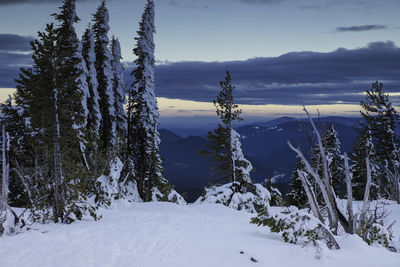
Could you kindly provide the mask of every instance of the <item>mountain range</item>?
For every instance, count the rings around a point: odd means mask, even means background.
[[[267,179],[273,178],[284,195],[289,191],[288,182],[297,160],[294,152],[287,146],[288,140],[294,145],[300,147],[304,154],[309,155],[311,150],[311,143],[316,142],[310,124],[307,120],[288,117],[282,117],[273,120],[257,122],[236,127],[237,132],[241,135],[242,146],[245,156],[253,165],[252,180],[256,182],[263,182]],[[225,181],[218,181],[210,172],[211,161],[198,155],[198,151],[206,149],[207,139],[203,133],[210,129],[201,128],[197,129],[191,127],[191,132],[186,132],[186,138],[176,134],[173,127],[166,129],[160,129],[161,141],[161,155],[164,161],[165,175],[178,192],[182,192],[190,203],[202,194],[204,187],[217,183],[221,183]],[[342,152],[351,153],[354,140],[357,135],[356,128],[361,118],[338,117],[323,117],[313,120],[321,133],[332,124],[337,132],[341,143]],[[200,133],[199,137],[195,133]]]

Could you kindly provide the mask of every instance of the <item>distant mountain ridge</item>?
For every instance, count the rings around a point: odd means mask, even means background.
[[[277,174],[284,174],[278,181],[283,191],[287,190],[287,184],[296,162],[296,155],[288,148],[287,141],[291,141],[294,145],[299,146],[306,155],[310,153],[310,141],[313,137],[311,126],[307,120],[288,117],[283,117],[269,121],[248,124],[236,128],[242,138],[242,148],[246,156],[252,163],[256,170],[252,174],[252,179],[258,183]],[[201,194],[204,187],[217,182],[210,173],[211,162],[207,159],[199,156],[198,151],[206,149],[207,139],[203,136],[194,136],[182,137],[174,133],[173,129],[161,129],[161,154],[164,160],[165,175],[179,192],[186,192],[186,196],[189,201],[193,201]],[[357,135],[355,127],[362,118],[332,117],[321,117],[313,120],[321,132],[332,123],[337,132],[342,145],[342,152],[351,152],[354,140]]]

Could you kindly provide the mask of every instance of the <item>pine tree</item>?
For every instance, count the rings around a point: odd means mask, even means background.
[[[367,170],[366,163],[365,159],[368,158],[370,162],[371,168],[371,175],[372,183],[370,191],[370,199],[379,199],[379,173],[377,167],[375,147],[372,141],[372,136],[371,131],[368,126],[364,125],[358,129],[358,135],[354,143],[353,148],[354,152],[350,155],[353,163],[351,169],[353,176],[352,180],[353,190],[353,195],[354,199],[359,200],[363,200],[364,196],[365,189],[367,181]]]
[[[105,1],[102,1],[95,14],[93,19],[94,23],[93,27],[95,34],[95,52],[96,58],[95,65],[98,83],[99,103],[101,116],[100,133],[101,142],[100,147],[104,154],[109,154],[105,157],[110,161],[115,156],[116,140],[116,128],[115,105],[113,87],[112,56],[108,47],[109,43],[108,33],[109,29],[109,16]]]
[[[168,182],[163,176],[163,170],[162,161],[159,153],[160,137],[157,129],[159,113],[155,93],[154,67],[155,63],[154,52],[155,48],[154,39],[155,28],[154,21],[154,1],[148,0],[139,26],[138,37],[134,38],[137,42],[133,51],[138,58],[134,61],[137,67],[132,73],[135,80],[129,93],[128,114],[128,144],[127,167],[134,168],[134,171],[130,170],[124,171],[130,175],[127,180],[136,179],[139,194],[144,201],[149,201],[159,199],[167,199],[167,195],[170,190]]]
[[[32,42],[34,64],[33,68],[23,69],[19,79],[15,96],[15,101],[19,115],[22,119],[26,133],[17,143],[15,156],[12,160],[15,171],[22,182],[29,197],[31,207],[38,220],[45,220],[52,219],[56,222],[71,222],[82,217],[88,211],[95,217],[94,208],[86,202],[87,190],[90,174],[85,157],[85,130],[88,112],[86,106],[88,92],[86,76],[87,69],[81,53],[81,45],[76,35],[73,24],[78,21],[75,11],[75,0],[64,0],[60,14],[54,14],[55,19],[61,23],[56,29],[52,24],[48,24],[44,32],[39,32],[39,39]]]
[[[89,92],[87,99],[87,106],[88,112],[86,132],[87,149],[88,159],[92,168],[93,168],[95,174],[99,174],[101,166],[99,166],[98,157],[100,138],[100,131],[101,115],[99,107],[99,98],[97,76],[95,65],[95,59],[96,61],[94,46],[94,31],[89,27],[85,32],[82,38],[82,54],[85,60],[87,68],[87,78],[86,76]]]
[[[299,208],[304,208],[307,204],[307,197],[300,178],[298,174],[298,170],[305,172],[305,167],[303,162],[299,159],[296,164],[295,170],[293,172],[290,178],[290,182],[289,184],[292,189],[288,195],[288,204],[291,205],[295,206]]]
[[[380,197],[387,198],[387,199],[394,198],[393,184],[390,178],[389,172],[394,173],[399,171],[399,155],[397,152],[397,145],[398,141],[395,131],[395,123],[398,118],[398,116],[389,99],[389,95],[384,93],[382,83],[374,82],[370,90],[366,92],[365,100],[360,102],[362,109],[361,114],[371,132],[372,142],[374,144],[375,152],[376,169],[380,178],[377,182]]]
[[[240,145],[240,141],[237,136],[237,134],[232,128],[232,122],[236,120],[240,121],[241,108],[240,110],[237,104],[234,103],[233,94],[234,86],[232,86],[230,73],[228,71],[224,81],[220,81],[221,90],[218,95],[216,100],[213,101],[217,114],[222,121],[214,131],[208,133],[208,139],[209,143],[207,146],[208,150],[200,151],[200,154],[211,159],[214,163],[212,170],[218,181],[225,182],[238,182],[241,184],[244,182],[250,182],[249,173],[245,176],[241,175],[237,175],[236,166],[245,165],[249,165],[250,162],[241,160],[238,163],[238,159],[234,157],[234,149],[237,150],[237,146]],[[232,146],[236,143],[239,144],[234,147]]]
[[[25,155],[29,155],[29,132],[23,119],[23,109],[20,107],[12,104],[12,99],[11,96],[1,105],[1,114],[3,115],[2,122],[5,127],[5,131],[12,134],[8,134],[8,150],[10,169],[11,170],[15,169],[15,164],[14,160],[16,157],[21,158]],[[18,177],[15,172],[11,171],[10,173],[9,188],[10,192],[9,197],[9,205],[15,207],[29,207],[29,200],[24,187],[21,181]]]
[[[123,74],[124,70],[123,66],[121,62],[121,50],[119,40],[113,37],[111,43],[112,58],[113,81],[114,103],[116,122],[117,142],[118,152],[124,149],[126,144],[127,126],[127,121],[126,114],[124,108],[124,104],[126,104],[126,92],[124,79]]]
[[[331,182],[333,186],[334,191],[339,198],[344,198],[346,189],[345,185],[344,176],[344,167],[342,162],[342,158],[340,150],[340,142],[338,138],[337,133],[332,124],[324,133],[322,138],[323,143],[329,164],[328,165]]]
[[[64,199],[67,184],[62,180],[59,144],[60,144],[58,112],[57,107],[57,49],[56,45],[57,39],[57,31],[52,24],[48,24],[44,32],[39,32],[39,39],[33,41],[32,44],[34,64],[32,69],[21,69],[21,73],[20,77],[17,81],[17,89],[15,97],[16,105],[20,107],[23,111],[23,119],[26,123],[29,133],[32,137],[29,143],[30,157],[15,157],[16,172],[19,173],[19,177],[26,186],[32,204],[31,208],[35,211],[40,211],[38,215],[38,219],[47,219],[51,217],[56,221],[64,217],[63,214],[66,203],[66,199]]]

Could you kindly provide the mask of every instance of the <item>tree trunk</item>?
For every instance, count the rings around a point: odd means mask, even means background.
[[[348,229],[345,231],[350,234],[354,234],[354,216],[352,202],[352,182],[351,184],[352,176],[349,166],[348,157],[346,153],[344,154],[345,170],[346,179],[347,191],[347,201],[348,221]]]
[[[54,200],[53,207],[55,219],[59,219],[63,220],[62,212],[61,208],[64,202],[61,191],[62,182],[61,157],[61,153],[59,141],[60,137],[60,129],[58,113],[57,92],[55,88],[54,93],[54,100],[55,118],[55,122],[53,128],[53,146],[54,152],[53,150],[54,176],[53,190],[54,192]]]
[[[311,117],[306,108],[303,108],[308,118],[316,136],[319,148],[323,167],[323,181],[318,175],[317,181],[318,183],[322,182],[324,185],[320,184],[324,199],[327,205],[329,213],[328,217],[330,222],[330,226],[334,234],[336,234],[338,229],[338,217],[336,198],[334,194],[333,187],[331,184],[328,169],[328,162],[326,158],[325,150],[322,143],[322,138]]]
[[[362,207],[361,214],[360,225],[363,225],[366,219],[366,213],[368,209],[369,205],[369,199],[371,184],[371,171],[369,158],[367,156],[366,160],[367,178],[367,182],[364,194],[363,206]]]
[[[8,202],[9,184],[9,164],[7,158],[7,144],[8,142],[5,130],[5,126],[3,124],[2,129],[2,194],[1,198],[2,197],[0,205],[0,211],[5,210],[6,210],[6,206]]]
[[[322,224],[323,222],[323,218],[319,210],[318,202],[316,200],[314,192],[310,187],[310,184],[303,171],[299,170],[297,170],[298,174],[300,178],[304,189],[305,189],[309,204],[313,213],[313,215],[321,221]]]

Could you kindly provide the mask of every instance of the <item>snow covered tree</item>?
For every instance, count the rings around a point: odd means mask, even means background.
[[[232,133],[236,134],[232,130],[232,122],[236,120],[240,121],[241,108],[240,110],[234,102],[232,93],[235,87],[231,83],[232,79],[228,70],[224,81],[220,81],[221,90],[218,95],[216,100],[213,101],[217,114],[223,123],[219,123],[217,129],[208,133],[208,139],[209,143],[207,146],[208,150],[200,151],[200,154],[211,159],[214,163],[212,169],[215,176],[217,177],[218,181],[235,182],[241,183],[250,180],[249,177],[236,177],[235,166],[240,166],[241,163],[235,163],[234,154],[232,145],[238,142],[236,136],[232,137]]]
[[[221,90],[218,95],[216,100],[213,101],[217,114],[222,121],[214,131],[208,133],[209,144],[207,146],[207,150],[200,151],[199,154],[209,158],[216,164],[212,168],[219,182],[228,182],[220,186],[214,186],[206,188],[202,196],[196,200],[195,204],[210,203],[219,203],[232,208],[240,210],[245,210],[249,212],[257,212],[269,206],[272,198],[269,190],[261,184],[253,184],[250,177],[250,173],[253,168],[251,163],[244,157],[241,146],[240,136],[232,127],[232,122],[236,120],[241,120],[240,116],[241,110],[234,102],[233,95],[234,86],[232,86],[230,73],[228,71],[224,81],[220,81]]]
[[[377,172],[376,155],[374,145],[372,141],[371,131],[368,127],[364,125],[363,128],[358,129],[359,133],[354,143],[353,149],[354,151],[351,155],[351,157],[353,164],[351,168],[353,178],[352,179],[353,195],[356,200],[361,200],[364,198],[364,194],[367,180],[367,167],[365,162],[365,158],[369,158],[371,169],[372,185],[371,183],[370,195],[371,199],[378,199],[379,197],[378,182],[379,184],[379,173]]]
[[[126,94],[125,83],[123,74],[124,70],[123,66],[121,62],[121,50],[119,40],[113,37],[111,43],[112,59],[113,81],[114,105],[116,121],[117,145],[118,150],[118,154],[124,148],[126,144],[127,128],[127,119],[126,114],[124,108],[124,104],[126,104]]]
[[[82,55],[82,46],[75,32],[74,23],[78,22],[79,18],[76,14],[76,7],[75,0],[64,0],[59,14],[53,14],[54,17],[60,24],[57,30],[57,40],[56,44],[57,52],[57,60],[56,64],[57,70],[56,82],[58,98],[60,98],[59,108],[61,111],[59,118],[62,124],[64,134],[70,138],[78,140],[72,140],[72,142],[77,141],[81,150],[81,154],[84,154],[85,146],[85,131],[87,123],[88,110],[87,107],[87,99],[89,94],[89,90],[87,82],[87,75],[88,71]]]
[[[334,191],[336,195],[340,197],[344,197],[345,193],[344,169],[341,156],[340,147],[340,142],[338,138],[337,133],[332,124],[327,128],[326,128],[321,137],[322,145],[324,149],[326,158],[328,163],[328,173],[330,182],[333,186]],[[320,176],[323,176],[324,168],[321,153],[318,144],[312,148],[312,155],[310,161],[311,166],[315,169]],[[309,176],[309,180],[311,184],[315,190],[317,202],[321,204],[323,200],[322,192],[321,192],[317,183],[312,176]]]
[[[39,32],[39,39],[32,42],[34,64],[33,68],[25,69],[21,69],[21,73],[20,77],[17,81],[17,90],[15,96],[16,105],[20,107],[23,112],[22,117],[25,122],[27,129],[32,137],[27,140],[28,152],[27,156],[20,153],[13,159],[15,162],[16,172],[25,186],[29,196],[32,210],[40,212],[39,217],[53,218],[57,221],[61,217],[66,203],[63,198],[66,184],[62,177],[61,165],[60,138],[57,98],[57,49],[56,45],[57,39],[57,31],[52,24],[48,24],[44,32]]]
[[[400,161],[397,147],[398,142],[395,130],[396,120],[398,119],[398,115],[391,103],[388,95],[384,93],[382,83],[375,82],[372,85],[371,89],[366,91],[365,101],[361,101],[362,112],[361,110],[361,114],[371,132],[372,142],[374,146],[376,166],[379,178],[377,182],[380,197],[390,199],[394,199],[394,183],[391,179],[390,173],[398,172],[400,167]]]
[[[113,86],[112,55],[108,47],[109,43],[108,32],[110,28],[108,24],[109,20],[109,16],[105,1],[102,1],[95,14],[93,19],[94,23],[93,27],[95,34],[95,57],[96,55],[95,66],[97,75],[99,99],[99,104],[101,116],[100,131],[100,138],[101,140],[100,147],[103,153],[106,154],[107,161],[112,160],[115,155],[116,141],[116,127],[115,104]]]
[[[89,212],[95,217],[95,208],[86,202],[88,184],[91,176],[85,154],[86,147],[85,136],[88,112],[86,107],[88,93],[86,64],[82,56],[81,45],[76,35],[73,24],[78,21],[75,10],[75,0],[65,0],[60,8],[61,12],[53,15],[60,24],[56,29],[52,24],[48,24],[44,32],[39,32],[39,38],[32,42],[33,56],[34,63],[32,68],[22,69],[20,77],[17,81],[17,90],[15,95],[16,113],[9,109],[9,113],[15,117],[21,116],[26,134],[16,138],[17,142],[11,162],[14,171],[22,183],[29,198],[29,205],[32,209],[35,219],[46,221],[50,218],[56,222],[71,222],[82,217],[84,213]]]
[[[231,129],[231,141],[232,155],[233,169],[234,177],[234,181],[242,181],[247,183],[251,183],[250,172],[252,171],[253,167],[251,163],[245,158],[241,148],[240,135],[233,129]]]
[[[300,208],[304,208],[307,204],[307,197],[300,178],[298,172],[299,171],[305,173],[305,167],[301,160],[299,159],[296,164],[295,170],[293,172],[290,178],[290,182],[289,184],[292,190],[291,190],[287,196],[288,198],[288,204]]]
[[[11,170],[15,169],[15,164],[14,160],[17,156],[23,160],[28,161],[30,150],[29,140],[30,138],[30,132],[27,128],[24,120],[22,116],[23,112],[23,108],[12,104],[12,100],[11,96],[1,105],[1,114],[3,115],[2,122],[8,135],[8,154],[10,169]],[[9,177],[9,205],[16,207],[25,207],[29,205],[29,200],[23,184],[14,171],[11,171]]]
[[[87,120],[86,133],[87,149],[88,159],[93,170],[95,174],[100,173],[99,168],[101,168],[98,163],[98,158],[100,138],[100,131],[101,115],[99,107],[99,98],[97,76],[95,65],[96,58],[95,53],[94,36],[94,32],[90,27],[86,30],[82,38],[82,55],[85,60],[87,68],[87,81],[89,92],[87,99],[87,103],[88,115]]]
[[[138,190],[141,197],[144,201],[148,201],[160,199],[166,199],[170,189],[168,182],[163,175],[163,168],[161,158],[159,154],[160,136],[158,130],[158,119],[159,115],[157,101],[155,94],[155,88],[154,69],[155,61],[154,52],[155,48],[154,39],[155,28],[154,21],[154,1],[148,0],[139,26],[138,37],[134,38],[137,42],[133,51],[137,57],[135,61],[136,67],[132,73],[135,80],[129,92],[128,115],[128,131],[127,168],[134,168],[134,171],[130,170],[125,171],[128,175],[127,180],[136,179]]]
[[[344,171],[343,162],[340,149],[340,142],[338,138],[337,133],[335,130],[333,125],[331,125],[325,131],[323,135],[322,140],[327,156],[329,173],[332,185],[336,195],[342,198],[345,196],[345,190]]]

